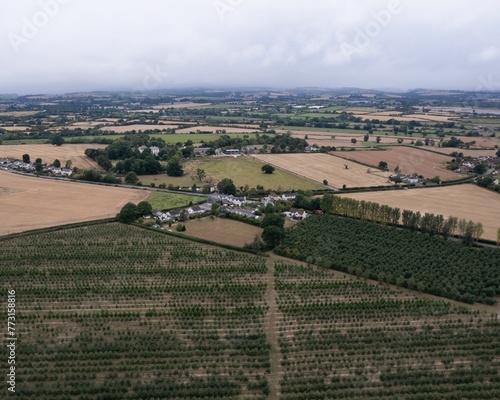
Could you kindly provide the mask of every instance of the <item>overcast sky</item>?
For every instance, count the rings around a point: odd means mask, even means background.
[[[143,90],[203,86],[212,87],[240,86],[293,87],[313,86],[411,89],[420,88],[500,90],[500,0],[490,0],[223,0],[0,0],[0,93],[51,93],[99,90]]]

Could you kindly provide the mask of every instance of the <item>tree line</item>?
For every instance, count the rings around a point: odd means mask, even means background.
[[[373,202],[325,194],[321,201],[321,207],[324,212],[365,221],[374,222],[383,225],[402,225],[402,227],[411,231],[419,231],[432,235],[441,235],[446,239],[455,235],[459,236],[465,244],[471,245],[474,240],[479,240],[484,232],[483,224],[451,216],[447,218],[440,214],[436,215],[432,213],[422,213],[418,211],[404,210]]]

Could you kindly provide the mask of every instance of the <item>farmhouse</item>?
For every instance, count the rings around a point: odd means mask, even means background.
[[[226,149],[224,153],[227,155],[240,155],[241,153],[242,152],[238,149]]]
[[[197,155],[206,155],[208,151],[211,148],[207,147],[201,147],[197,148],[194,148],[194,154]]]
[[[189,215],[203,214],[206,211],[199,206],[192,206],[188,208],[187,211]]]
[[[156,146],[152,146],[148,148],[150,149],[152,155],[157,156],[159,155],[160,149]],[[145,146],[140,146],[138,149],[138,150],[141,154],[149,147]]]

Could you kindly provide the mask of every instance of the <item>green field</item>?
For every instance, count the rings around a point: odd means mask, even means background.
[[[164,210],[178,208],[190,205],[190,203],[195,204],[205,201],[205,197],[196,196],[192,196],[180,194],[172,193],[158,192],[154,192],[146,199],[152,206],[153,210]]]
[[[196,168],[204,169],[207,175],[218,181],[224,178],[228,178],[232,179],[237,187],[248,185],[251,188],[260,185],[267,189],[280,190],[311,190],[324,188],[322,185],[279,169],[276,169],[273,174],[265,174],[260,170],[264,163],[245,155],[244,157],[211,159],[207,161],[196,161],[190,163],[190,169],[196,170]]]

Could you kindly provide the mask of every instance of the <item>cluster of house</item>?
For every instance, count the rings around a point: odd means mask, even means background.
[[[218,194],[213,194],[208,197],[207,202],[199,205],[194,205],[186,208],[170,211],[164,211],[156,210],[152,212],[152,217],[162,222],[173,222],[186,219],[198,215],[207,214],[211,212],[214,204],[220,205],[219,214],[224,215],[233,214],[257,220],[261,218],[257,213],[258,209],[255,205],[256,202],[245,197],[237,197],[232,195]],[[268,204],[274,204],[278,201],[285,201],[295,199],[295,194],[291,193],[287,193],[279,195],[272,193],[260,200],[259,206],[264,206]],[[305,219],[308,215],[306,211],[302,209],[291,208],[290,211],[284,213],[285,216],[293,220],[298,221]]]
[[[238,156],[244,154],[248,154],[255,153],[257,149],[256,146],[244,146],[244,147],[240,149],[226,149],[224,150],[220,148],[215,149],[214,155],[217,157],[226,156]],[[207,147],[200,147],[194,149],[194,154],[202,156],[206,155],[211,148]]]
[[[488,168],[495,168],[500,162],[500,157],[486,156],[481,156],[471,160],[462,162],[458,170],[456,171],[461,172],[472,173],[474,169],[477,165],[484,164],[488,165]]]
[[[15,159],[4,158],[0,158],[0,167],[6,170],[24,172],[31,172],[35,171],[35,167],[34,163],[30,162],[25,162],[21,160]],[[52,165],[44,165],[42,171],[50,174],[55,176],[66,177],[70,177],[73,173],[71,169],[67,168],[63,168],[55,167]]]
[[[158,156],[161,149],[156,146],[152,146],[148,148],[150,149],[152,155],[154,156]],[[138,149],[139,153],[141,153],[141,154],[149,147],[145,146],[140,146]]]

